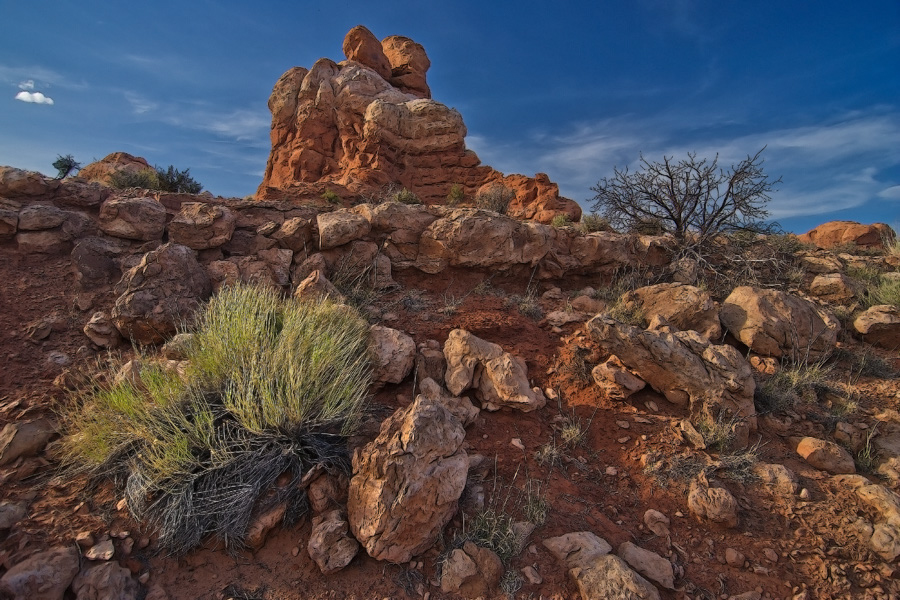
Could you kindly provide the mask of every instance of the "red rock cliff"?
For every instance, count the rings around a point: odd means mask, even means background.
[[[321,194],[321,183],[337,184],[352,194],[369,194],[391,182],[409,189],[427,203],[444,203],[452,185],[460,185],[470,199],[483,187],[500,183],[517,193],[507,212],[512,216],[545,222],[562,213],[577,221],[582,211],[576,202],[559,196],[558,186],[542,173],[532,178],[519,175],[505,175],[483,164],[465,145],[466,128],[459,112],[431,99],[425,73],[431,65],[423,47],[407,37],[391,36],[380,42],[367,28],[358,25],[347,34],[342,47],[348,60],[338,63],[323,57],[309,69],[296,66],[285,73],[275,85],[268,104],[272,114],[271,138],[272,146],[264,179],[256,195],[261,199],[281,199]]]

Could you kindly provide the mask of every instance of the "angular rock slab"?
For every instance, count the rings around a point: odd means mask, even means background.
[[[10,568],[0,579],[0,596],[14,598],[18,600],[62,600],[65,592],[79,571],[79,556],[75,546],[74,547],[56,548],[36,554]]]
[[[373,558],[398,563],[406,562],[432,546],[445,526],[456,512],[467,479],[468,457],[462,445],[466,433],[460,421],[436,401],[421,395],[406,408],[399,410],[385,421],[377,438],[355,454],[347,508],[351,531]]]
[[[714,340],[721,338],[722,332],[719,316],[719,306],[708,293],[694,286],[677,283],[663,283],[640,288],[624,295],[623,302],[640,305],[648,322],[656,315],[662,316],[671,324],[681,330],[695,330],[707,339]]]
[[[210,278],[197,260],[195,251],[185,246],[168,243],[144,255],[140,263],[125,274],[117,289],[120,295],[116,302],[111,315],[116,326],[126,339],[131,339],[140,344],[156,344],[164,341],[176,333],[179,326],[191,320],[200,303],[208,299],[212,290]]]
[[[408,376],[412,369],[416,353],[416,346],[414,340],[408,335],[398,330],[374,324],[370,329],[370,349],[372,357],[373,381],[376,386],[381,386],[387,383],[400,383]]]
[[[756,353],[766,356],[800,359],[819,356],[831,352],[835,346],[840,325],[835,318],[809,301],[779,290],[764,289],[747,286],[741,286],[734,289],[721,306],[720,321],[732,334]]]
[[[700,518],[705,518],[713,522],[722,524],[730,528],[738,527],[738,502],[727,489],[710,486],[704,473],[701,472],[691,483],[688,498],[688,507],[693,514]]]
[[[755,387],[751,366],[734,346],[714,345],[695,331],[656,331],[640,329],[601,315],[590,320],[586,325],[586,330],[591,339],[604,350],[618,357],[623,364],[673,403],[689,407],[692,422],[716,422],[723,410],[737,420],[735,433],[739,444],[746,444],[747,431],[756,430],[756,414],[753,400]]]
[[[349,524],[339,509],[335,509],[313,517],[311,532],[307,547],[309,555],[316,563],[322,573],[326,575],[342,569],[347,566],[358,553],[360,545],[348,532]]]
[[[900,348],[900,307],[889,305],[876,305],[861,313],[853,322],[854,330],[868,343],[888,349],[894,350]]]
[[[169,237],[170,241],[187,246],[195,250],[199,250],[219,247],[230,240],[235,229],[236,217],[228,208],[199,202],[187,202],[181,205],[180,211],[173,219],[169,225]]]
[[[804,437],[797,446],[797,453],[807,461],[813,467],[827,472],[833,475],[842,474],[851,474],[856,473],[855,463],[851,455],[841,447],[833,442],[810,437]]]
[[[165,207],[154,199],[145,197],[135,198],[112,197],[105,201],[101,206],[99,218],[99,226],[104,233],[116,237],[134,240],[147,241],[157,240],[161,238],[165,229],[166,219],[166,212]]]
[[[475,389],[475,394],[485,410],[494,411],[504,406],[528,412],[543,407],[547,401],[539,388],[530,389],[525,361],[504,351],[500,346],[483,340],[463,329],[451,330],[443,349],[447,364],[445,380],[448,391],[457,396],[467,389]]]

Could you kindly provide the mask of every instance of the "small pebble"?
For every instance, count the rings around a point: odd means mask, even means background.
[[[541,584],[543,580],[541,576],[533,566],[527,566],[521,569],[523,574],[530,584],[537,585]]]
[[[296,557],[297,556],[299,555],[300,549],[299,547],[295,546],[291,551],[292,556]]]
[[[808,500],[810,498],[810,494],[808,489],[804,488],[799,492],[799,497],[804,500]]]
[[[628,436],[623,436],[625,437],[618,438],[617,441],[618,443],[623,444],[628,442],[631,438]]]
[[[133,538],[127,536],[123,541],[121,545],[121,549],[122,553],[126,556],[130,555],[133,549],[135,543]]]
[[[776,551],[770,548],[766,548],[763,552],[764,555],[767,560],[775,564],[778,560],[778,555]]]
[[[623,429],[629,429],[630,425],[629,421],[617,420],[616,423],[617,426]]]
[[[513,438],[511,441],[511,445],[514,447],[523,451],[525,451],[525,447],[523,443],[520,438]]]
[[[150,572],[148,571],[143,573],[138,577],[138,581],[143,585],[146,585],[150,578]]]
[[[618,470],[616,467],[610,466],[608,467],[607,467],[605,471],[606,475],[615,476],[618,474]]]

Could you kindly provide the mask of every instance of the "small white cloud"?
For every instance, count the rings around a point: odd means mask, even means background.
[[[22,90],[33,90],[34,88],[34,81],[29,79],[20,83],[19,83],[18,87]]]
[[[14,99],[29,103],[53,105],[54,101],[40,92],[36,92],[20,91],[15,97]]]

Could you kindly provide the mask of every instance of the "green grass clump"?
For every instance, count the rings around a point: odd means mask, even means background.
[[[551,226],[558,228],[570,226],[573,223],[570,217],[566,214],[559,214],[555,215],[551,221]]]
[[[245,285],[222,290],[203,311],[187,353],[189,364],[183,377],[148,360],[142,361],[139,381],[115,380],[108,374],[77,396],[64,418],[68,430],[62,444],[64,460],[70,467],[100,477],[111,475],[123,482],[130,511],[157,531],[161,546],[179,554],[198,546],[208,534],[218,534],[230,549],[240,548],[253,514],[285,502],[287,520],[299,517],[305,508],[305,493],[298,484],[308,469],[319,463],[336,469],[349,467],[343,440],[357,426],[370,380],[367,325],[353,309],[327,301],[319,303],[284,300],[275,292]],[[279,487],[274,483],[281,475],[290,474],[289,484]]]
[[[865,302],[868,307],[879,305],[892,305],[896,307],[900,307],[900,279],[890,279],[883,277],[879,277],[878,283],[869,287],[867,291],[866,301]]]
[[[321,199],[330,204],[336,205],[339,204],[341,200],[339,195],[335,192],[331,190],[327,190],[321,194]]]
[[[392,200],[403,204],[412,205],[418,205],[422,204],[421,200],[416,194],[404,187],[393,195]]]
[[[581,232],[585,233],[589,233],[605,231],[613,231],[613,228],[607,219],[595,213],[591,213],[583,216],[578,226]]]
[[[454,207],[461,205],[465,200],[465,191],[462,185],[458,184],[452,184],[446,198],[447,206]]]
[[[801,402],[816,403],[818,396],[818,390],[830,387],[828,380],[833,368],[822,360],[811,363],[786,364],[756,388],[755,401],[760,412],[783,411],[791,409]]]

